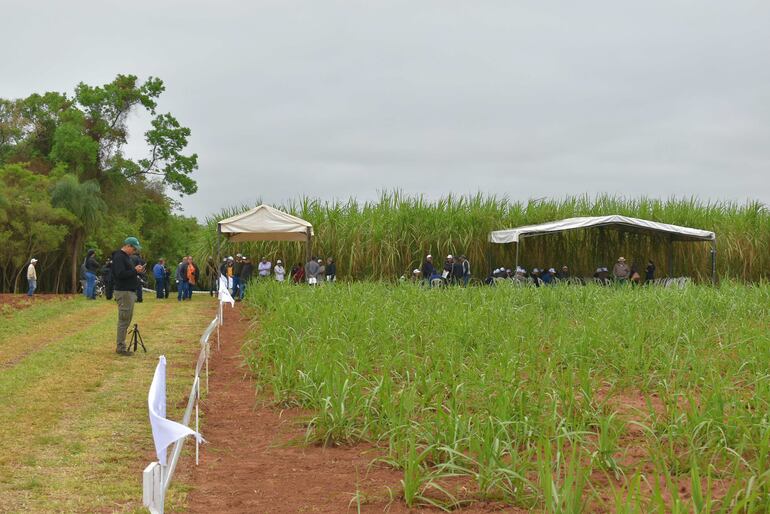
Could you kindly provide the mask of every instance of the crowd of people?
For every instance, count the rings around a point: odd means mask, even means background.
[[[500,280],[510,279],[515,282],[531,284],[537,287],[549,285],[562,282],[585,284],[585,278],[580,276],[573,276],[568,266],[564,265],[558,271],[554,268],[534,268],[528,273],[526,269],[518,266],[515,270],[507,269],[503,267],[495,269],[483,282],[492,285]],[[601,285],[608,285],[612,283],[622,284],[626,283],[637,284],[654,281],[656,268],[653,261],[649,260],[645,269],[643,278],[639,271],[639,267],[635,263],[630,266],[626,263],[626,259],[622,256],[617,259],[611,272],[606,266],[601,266],[596,269],[592,276],[593,281]]]
[[[537,287],[550,285],[561,282],[584,283],[586,278],[572,275],[570,269],[566,264],[557,269],[553,267],[533,268],[528,272],[525,268],[519,266],[514,269],[499,267],[492,270],[481,282],[487,285],[493,285],[502,281],[508,280],[516,283],[533,285]],[[463,254],[456,258],[450,254],[446,258],[441,269],[434,265],[433,256],[429,254],[425,258],[420,268],[415,268],[412,273],[412,281],[433,286],[456,285],[467,286],[472,276],[470,262]],[[611,283],[626,283],[639,284],[643,282],[652,282],[655,278],[655,264],[650,259],[645,269],[643,278],[636,264],[628,265],[625,258],[620,256],[611,271],[605,266],[598,267],[592,277],[595,282],[605,285]],[[403,275],[400,280],[404,282],[408,278]]]

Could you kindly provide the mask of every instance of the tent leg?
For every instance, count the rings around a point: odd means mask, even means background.
[[[716,261],[716,252],[717,254],[716,245],[716,241],[712,242],[711,257],[711,264],[712,286],[717,284]]]
[[[519,241],[515,243],[516,245],[516,250],[515,265],[515,269],[518,269],[519,267],[519,253],[520,241]]]
[[[311,255],[312,247],[311,248],[312,239],[311,230],[308,226],[307,231],[306,252],[306,258],[305,263],[309,262],[312,257],[312,253]]]
[[[219,287],[220,262],[221,242],[221,226],[217,223],[217,236],[216,257],[215,268],[216,272],[217,282],[217,292]]]
[[[673,239],[669,237],[668,254],[668,274],[670,278],[674,278],[674,268],[673,270],[674,262]]]

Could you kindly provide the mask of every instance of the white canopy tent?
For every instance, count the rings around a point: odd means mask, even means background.
[[[572,230],[600,227],[609,227],[630,232],[652,234],[667,234],[670,242],[679,241],[711,241],[712,281],[716,283],[716,233],[709,231],[617,215],[609,215],[607,216],[570,218],[536,225],[531,225],[490,232],[489,241],[496,244],[516,243],[516,263],[518,267],[519,243],[525,238]]]
[[[219,221],[217,225],[217,257],[219,261],[219,250],[221,234],[225,236],[229,241],[235,242],[258,241],[297,241],[306,243],[307,260],[310,261],[311,243],[314,234],[312,224],[302,219],[274,208],[266,204],[262,204],[250,210],[235,216]]]

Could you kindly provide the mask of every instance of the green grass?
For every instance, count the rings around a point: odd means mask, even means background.
[[[197,340],[213,315],[214,307],[208,299],[196,298],[192,303],[162,302],[150,297],[136,306],[134,320],[139,323],[149,351],[125,359],[114,355],[114,344],[117,309],[113,302],[92,302],[79,298],[41,303],[5,316],[0,334],[0,363],[7,363],[0,374],[0,464],[0,512],[54,512],[135,511],[141,509],[141,470],[155,458],[147,414],[147,393],[158,355],[165,354],[168,360],[168,414],[173,419],[179,419],[192,381],[192,369],[199,347]],[[173,485],[167,506],[171,510],[183,509],[187,491],[185,484],[180,481]],[[19,352],[20,339],[32,345],[32,350]],[[188,457],[181,465],[191,465]]]
[[[403,471],[402,498],[409,505],[431,504],[447,508],[481,500],[558,512],[578,512],[589,507],[624,512],[763,512],[770,508],[770,387],[768,326],[770,322],[770,286],[726,283],[721,287],[693,286],[686,289],[593,287],[426,289],[417,286],[374,283],[338,284],[317,289],[262,282],[251,287],[249,301],[260,311],[257,338],[243,349],[260,386],[272,395],[277,405],[301,406],[313,413],[308,423],[307,442],[340,445],[366,440],[381,446],[383,462]]]

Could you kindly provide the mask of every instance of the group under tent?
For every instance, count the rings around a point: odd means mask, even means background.
[[[306,261],[311,260],[311,247],[313,234],[313,226],[309,222],[265,204],[261,204],[253,209],[217,222],[217,262],[220,262],[221,240],[223,236],[230,242],[277,241],[285,241],[304,242],[306,246]]]
[[[557,255],[565,262],[574,258],[576,248],[580,248],[582,255],[590,254],[594,260],[603,260],[609,265],[615,261],[608,258],[611,253],[617,256],[621,250],[645,247],[647,254],[660,255],[663,250],[667,258],[667,274],[674,277],[674,243],[710,243],[710,278],[713,283],[717,282],[716,267],[716,234],[710,231],[634,218],[618,215],[591,217],[578,217],[502,230],[492,231],[489,235],[489,242],[495,244],[515,244],[515,265],[519,267],[525,239],[534,243],[540,235],[562,238],[548,250],[542,251],[545,242],[541,246],[539,255]],[[614,238],[610,236],[609,231],[618,235]],[[701,260],[691,259],[692,264]]]

